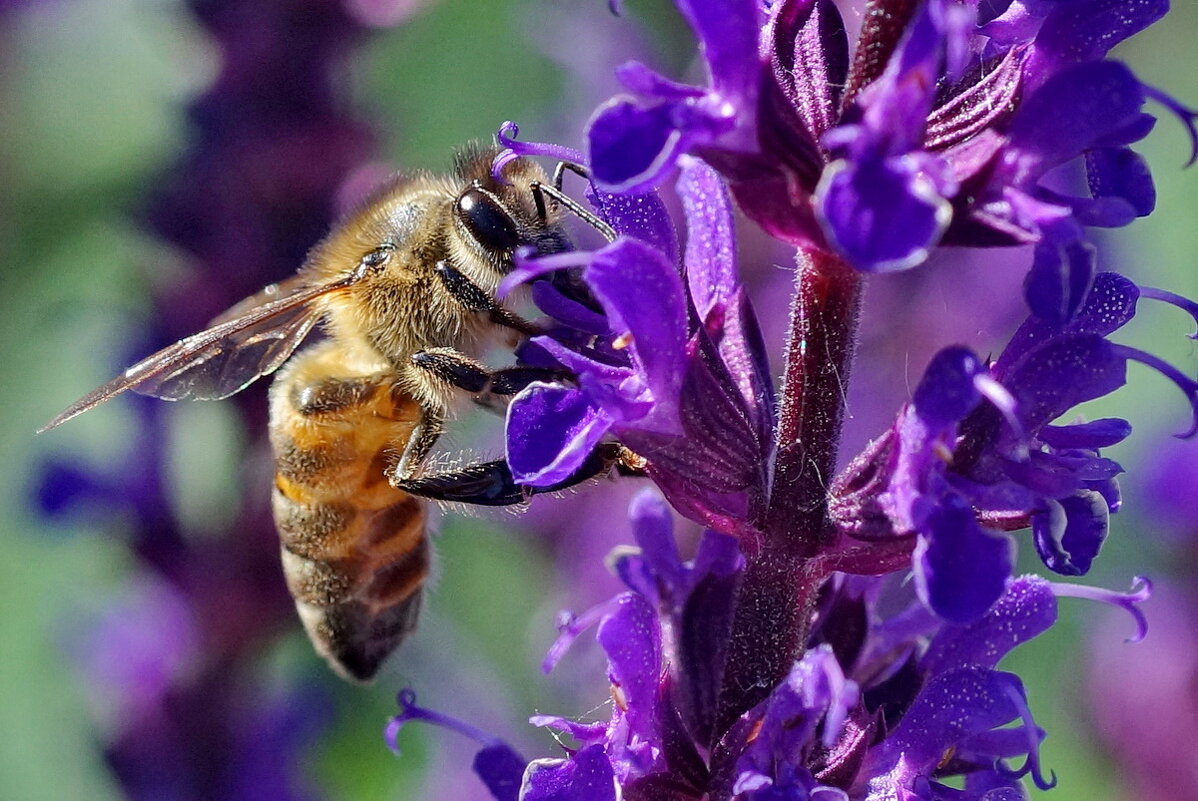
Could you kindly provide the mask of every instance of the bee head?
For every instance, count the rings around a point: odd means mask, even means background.
[[[560,224],[559,215],[549,213],[543,205],[536,202],[531,186],[545,182],[545,174],[536,163],[524,158],[517,159],[504,166],[501,182],[493,176],[492,165],[500,149],[494,146],[485,147],[473,144],[460,151],[455,162],[456,173],[462,180],[462,189],[455,200],[454,209],[455,222],[460,233],[475,245],[502,274],[511,270],[513,255],[518,248],[531,245],[539,256],[568,250],[571,246]]]

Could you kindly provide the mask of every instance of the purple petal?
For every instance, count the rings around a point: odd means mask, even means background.
[[[1003,381],[1016,399],[1020,418],[1026,430],[1033,432],[1080,403],[1108,394],[1126,383],[1126,360],[1112,344],[1095,334],[1066,334],[1049,341],[1028,353],[1014,365]]]
[[[1095,449],[1112,446],[1124,440],[1131,432],[1131,425],[1125,420],[1118,418],[1106,418],[1097,420],[1065,426],[1045,426],[1038,434],[1039,439],[1052,447],[1059,449]]]
[[[928,675],[935,675],[960,666],[971,665],[992,668],[1011,650],[1044,632],[1055,623],[1057,616],[1056,597],[1050,584],[1037,576],[1023,576],[1012,581],[1002,597],[983,618],[967,626],[945,626],[933,639],[919,666]]]
[[[689,288],[701,320],[705,320],[715,305],[727,307],[739,284],[731,202],[728,194],[716,171],[698,159],[688,158],[682,161],[677,190],[682,203],[688,229],[684,261]]]
[[[1095,198],[1118,198],[1130,205],[1136,217],[1145,217],[1154,210],[1156,202],[1156,192],[1148,165],[1143,157],[1126,147],[1113,148],[1100,148],[1087,153],[1086,164],[1089,188]]]
[[[638,61],[631,61],[618,66],[615,71],[616,76],[620,83],[635,94],[654,97],[666,100],[681,100],[689,98],[699,98],[707,93],[705,89],[687,84],[678,83],[667,78]]]
[[[950,347],[938,352],[929,365],[913,396],[912,405],[918,415],[932,431],[942,431],[963,419],[977,406],[982,397],[976,386],[976,377],[984,374],[985,369],[975,354],[963,347]]]
[[[970,735],[986,732],[1010,722],[1019,716],[1019,710],[1008,695],[1007,688],[1017,680],[1014,676],[975,666],[968,666],[931,677],[896,729],[880,746],[880,752],[893,758],[901,757],[913,767],[930,775],[948,749]]]
[[[954,72],[960,64],[944,63],[957,61],[972,26],[971,13],[965,6],[952,4],[939,0],[931,0],[923,4],[909,24],[897,49],[890,59],[881,77],[863,90],[856,101],[864,109],[863,126],[871,132],[866,137],[873,140],[879,154],[896,155],[919,148],[923,142],[929,114],[945,71]]]
[[[672,516],[669,508],[655,491],[646,489],[636,495],[631,502],[629,512],[635,539],[652,574],[664,588],[681,589],[684,570],[674,537]]]
[[[588,186],[586,193],[587,199],[618,234],[638,239],[660,250],[672,264],[677,262],[679,253],[678,237],[671,216],[657,193],[653,191],[637,193],[611,193]]]
[[[921,537],[914,554],[916,585],[921,600],[946,621],[965,624],[976,621],[1002,596],[1013,567],[1013,546],[1008,537],[990,534],[977,524],[973,510],[961,500],[951,496],[928,516],[925,526],[925,536]]]
[[[599,251],[585,273],[586,280],[606,310],[614,330],[631,335],[632,340],[628,347],[639,367],[656,407],[649,417],[639,423],[642,428],[670,433],[679,433],[678,400],[686,367],[686,306],[682,281],[675,268],[661,252],[637,240],[620,240]]]
[[[517,801],[526,765],[526,761],[506,743],[496,743],[487,746],[477,752],[473,760],[472,769],[482,780],[496,801]]]
[[[548,281],[535,281],[531,287],[532,299],[538,308],[566,326],[600,337],[610,335],[610,327],[604,315],[587,307],[581,303],[565,296]]]
[[[1060,64],[1101,59],[1115,46],[1127,38],[1146,28],[1165,14],[1170,6],[1168,0],[1086,0],[1086,2],[1067,2],[1055,3],[1035,39],[1032,71],[1041,71]]]
[[[521,801],[616,801],[617,793],[613,769],[601,745],[591,745],[580,750],[565,760],[542,759],[531,762],[526,771],[520,795]]]
[[[676,116],[674,104],[666,103],[646,106],[627,98],[615,98],[599,108],[588,124],[586,131],[588,159],[595,181],[606,190],[613,192],[636,192],[650,189],[657,184],[689,143],[674,122]]]
[[[929,170],[929,158],[918,158],[913,154],[880,160],[872,158],[858,163],[843,161],[834,163],[827,168],[816,193],[820,222],[830,241],[856,268],[869,272],[885,272],[905,269],[924,261],[951,221],[952,209],[942,193],[942,178]]]
[[[600,622],[596,636],[609,660],[609,678],[619,694],[617,705],[622,706],[632,732],[647,738],[652,731],[658,686],[662,673],[661,630],[655,611],[646,599],[636,593],[625,593],[617,598],[615,609]]]
[[[1052,325],[1061,326],[1073,319],[1086,299],[1095,276],[1097,250],[1094,246],[1081,240],[1073,240],[1058,244],[1046,239],[1037,244],[1032,267],[1025,282],[1025,295],[1029,307],[1034,314]]]
[[[672,697],[681,716],[697,741],[707,743],[711,738],[731,635],[736,600],[744,562],[736,538],[708,530],[704,534],[692,573],[693,584],[675,624],[676,652],[671,668],[675,682]]]
[[[1005,159],[1005,169],[1016,185],[1026,185],[1036,180],[1051,168],[1064,163],[1101,143],[1104,138],[1139,119],[1145,96],[1142,85],[1126,67],[1115,62],[1084,63],[1067,69],[1055,75],[1022,103],[1011,124],[1009,145]]]
[[[676,5],[696,34],[709,69],[713,87],[726,97],[746,100],[753,97],[758,83],[758,37],[761,24],[756,0],[678,0]],[[746,103],[746,109],[752,109],[752,104]]]
[[[993,367],[993,374],[1001,380],[1005,380],[1010,366],[1023,357],[1027,352],[1063,332],[1090,333],[1106,336],[1122,327],[1135,315],[1140,289],[1128,279],[1115,273],[1104,272],[1097,275],[1092,288],[1087,295],[1085,305],[1072,321],[1064,329],[1037,316],[1031,316],[1021,325]]]
[[[517,483],[533,486],[550,486],[569,478],[591,454],[612,423],[611,418],[577,389],[537,382],[531,385],[514,398],[508,409],[506,427],[507,459]]]
[[[1032,524],[1036,548],[1048,569],[1063,575],[1077,576],[1086,574],[1107,536],[1109,524],[1109,509],[1105,498],[1097,492],[1082,491],[1073,496],[1059,500],[1046,500],[1047,510],[1033,515]]]
[[[546,715],[534,715],[528,720],[532,726],[550,728],[567,734],[581,744],[586,745],[599,744],[606,741],[608,724],[602,721],[597,721],[590,723],[583,723],[560,716]]]

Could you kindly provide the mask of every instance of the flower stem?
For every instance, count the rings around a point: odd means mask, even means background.
[[[792,301],[771,493],[763,526],[764,540],[758,552],[750,556],[737,604],[729,653],[722,684],[718,731],[765,697],[786,674],[805,644],[810,609],[827,572],[811,560],[832,535],[828,512],[828,485],[835,469],[849,368],[855,342],[861,283],[858,273],[835,256],[814,250],[797,254],[796,292]]]
[[[817,251],[797,255],[796,289],[790,313],[791,328],[786,352],[772,485],[764,529],[766,538],[765,549],[790,553],[801,558],[813,556],[831,532],[827,523],[827,489],[835,469],[851,358],[855,342],[861,282],[858,272],[836,257]]]
[[[843,99],[843,107],[848,108],[858,92],[881,74],[898,44],[900,38],[908,23],[918,7],[918,0],[867,0],[863,13],[862,29],[856,45],[854,58]]]

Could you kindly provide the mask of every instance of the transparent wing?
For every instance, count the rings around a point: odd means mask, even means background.
[[[318,298],[350,286],[367,273],[361,267],[342,279],[316,287],[304,286],[302,275],[270,287],[238,304],[216,319],[208,329],[179,341],[130,367],[121,375],[85,396],[62,412],[38,432],[46,431],[128,390],[170,400],[224,398],[236,393],[258,378],[275,370],[291,355],[318,320],[320,313],[313,303]]]
[[[226,398],[241,390],[260,377],[274,371],[292,354],[319,319],[319,313],[309,306],[295,306],[259,323],[233,332],[205,344],[198,349],[189,348],[187,339],[161,353],[163,358],[150,357],[150,363],[142,362],[130,369],[118,382],[130,382],[126,388],[142,394],[169,400],[205,400]]]
[[[268,285],[257,293],[242,300],[213,319],[208,324],[207,328],[212,328],[218,325],[241,317],[255,309],[272,302],[291,298],[300,293],[311,288],[309,277],[303,273],[299,273],[282,281]]]

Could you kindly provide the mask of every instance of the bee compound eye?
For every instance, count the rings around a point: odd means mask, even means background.
[[[520,243],[520,236],[515,222],[495,197],[477,187],[471,187],[463,192],[458,198],[455,212],[477,242],[488,250],[505,252],[515,249]]]

